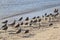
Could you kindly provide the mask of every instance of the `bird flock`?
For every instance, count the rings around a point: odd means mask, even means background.
[[[13,27],[13,29],[16,28],[18,30],[14,33],[16,34],[19,34],[20,33],[24,30],[24,32],[24,34],[31,32],[31,29],[26,29],[25,31],[24,28],[30,28],[30,27],[34,29],[35,28],[39,28],[40,29],[42,27],[48,27],[53,26],[53,22],[54,22],[58,21],[54,19],[58,19],[57,18],[59,15],[59,10],[58,9],[54,9],[54,15],[53,13],[47,14],[46,12],[43,16],[42,14],[42,17],[38,16],[36,18],[36,16],[30,19],[28,18],[30,17],[25,17],[27,18],[23,21],[22,22],[23,18],[24,17],[21,17],[18,19],[18,23],[16,23],[17,21],[15,19],[12,23],[8,24],[8,20],[3,21],[2,24],[4,24],[1,28],[2,31],[3,29],[6,33],[9,27]]]

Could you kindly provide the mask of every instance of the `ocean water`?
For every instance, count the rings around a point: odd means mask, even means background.
[[[25,17],[28,16],[24,14],[29,14],[29,16],[33,15],[31,16],[33,16],[37,14],[36,12],[40,12],[46,9],[58,6],[60,6],[60,0],[0,0],[0,19],[2,19],[16,16],[20,15],[24,15]],[[30,13],[33,13],[31,12],[36,13],[32,15],[32,14]],[[42,15],[42,13],[39,13],[39,15]]]

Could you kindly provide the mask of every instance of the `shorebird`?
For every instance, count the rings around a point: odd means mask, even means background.
[[[16,34],[21,33],[21,27],[16,33]]]
[[[33,20],[31,20],[30,23],[33,23]]]
[[[18,21],[20,21],[24,18],[22,16]]]
[[[27,25],[28,25],[28,21],[27,23],[24,24]]]
[[[40,20],[42,19],[38,19],[38,22],[42,21]]]
[[[30,24],[30,28],[32,24],[30,22],[29,26]]]
[[[48,18],[45,17],[45,22]]]
[[[9,28],[6,26],[1,30],[7,30]]]
[[[54,13],[57,13],[58,11],[58,9],[56,9],[55,8]]]
[[[9,21],[7,20],[6,20],[1,23],[7,23]]]
[[[30,25],[31,26],[33,22],[31,19],[29,26]]]
[[[22,21],[20,25],[23,25],[23,23]]]
[[[58,11],[55,15],[55,17],[59,15]]]
[[[40,16],[37,16],[37,18],[40,18]]]
[[[53,24],[54,23],[50,23],[49,26],[52,26]]]
[[[51,16],[52,16],[52,13],[48,14]]]
[[[49,15],[45,16],[47,17],[51,16]]]
[[[54,17],[54,14],[50,13],[49,15],[52,17]]]
[[[29,17],[28,17],[24,20],[27,21],[29,20]]]
[[[25,30],[25,34],[30,32],[29,31],[29,30]]]
[[[45,13],[45,16],[47,16],[47,13]]]
[[[31,18],[34,19],[36,19],[36,17]]]
[[[11,26],[15,25],[16,21],[15,19],[13,22],[8,25],[12,25]]]
[[[14,28],[17,28],[21,25],[18,24],[14,26],[16,27]]]
[[[7,24],[6,24],[2,26],[2,30],[5,30],[6,33],[7,28],[8,30]]]
[[[34,23],[37,22],[37,19],[33,21]]]

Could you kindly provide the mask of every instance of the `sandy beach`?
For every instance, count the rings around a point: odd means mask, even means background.
[[[53,20],[53,22],[52,21],[53,25],[52,26],[50,26],[47,24],[47,26],[43,27],[43,24],[42,25],[40,28],[37,26],[38,24],[35,25],[33,24],[34,27],[32,28],[32,27],[29,27],[29,25],[27,25],[25,26],[25,25],[21,25],[20,27],[22,28],[23,31],[20,33],[19,34],[14,33],[20,28],[14,28],[14,26],[10,26],[8,25],[8,27],[9,29],[6,30],[0,30],[0,40],[60,40],[60,21],[59,20],[60,20],[59,16],[60,17],[60,14]],[[43,22],[43,23],[50,23],[48,21],[44,20],[45,18],[44,17],[41,23]],[[26,34],[24,33],[25,32],[24,30],[28,29],[27,30],[30,30],[29,33]],[[28,22],[33,19],[30,19],[29,21],[24,21],[24,24],[25,22]],[[9,33],[10,31],[14,31],[12,33]],[[36,22],[39,23],[39,22]],[[49,17],[48,18],[49,18]],[[39,20],[39,19],[38,19]],[[55,20],[56,20],[56,21]],[[57,20],[58,20],[58,21]],[[55,21],[55,22],[54,21]],[[1,25],[1,24],[0,24]]]

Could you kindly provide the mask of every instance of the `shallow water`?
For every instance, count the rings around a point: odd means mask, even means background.
[[[58,6],[60,6],[60,0],[0,0],[0,19],[2,19],[16,16],[18,15],[26,14],[27,12],[27,15],[26,15],[23,16],[25,17],[26,16],[31,16],[29,17],[36,15],[36,13],[37,11],[39,14],[40,15],[42,15],[42,13],[40,13],[40,11],[50,8]],[[30,15],[30,14],[28,15],[28,14],[29,13],[34,13],[35,13],[35,14]]]

